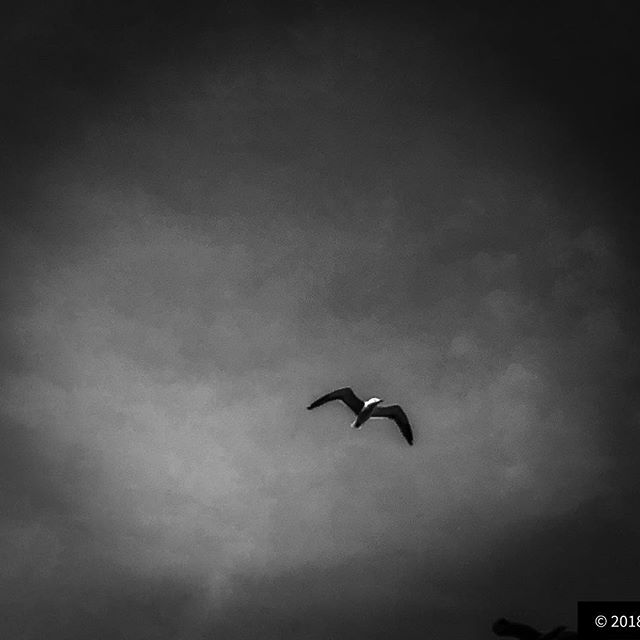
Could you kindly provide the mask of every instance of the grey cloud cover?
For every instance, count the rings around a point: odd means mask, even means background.
[[[576,599],[637,596],[637,580],[613,549],[612,529],[619,532],[619,552],[633,565],[632,533],[639,527],[630,497],[638,480],[630,453],[637,444],[637,345],[623,281],[634,269],[604,209],[618,206],[607,193],[556,173],[564,152],[552,113],[482,89],[471,68],[452,76],[461,55],[435,26],[425,33],[415,26],[339,20],[331,11],[273,33],[255,26],[227,35],[232,45],[221,54],[206,34],[198,39],[200,53],[157,66],[103,107],[80,118],[24,179],[28,188],[3,223],[2,501],[4,634],[24,638],[279,638],[490,637],[490,622],[499,615],[527,616],[538,626],[572,623]],[[342,384],[405,406],[416,429],[416,447],[407,449],[394,429],[380,422],[353,433],[346,410],[335,406],[310,414],[304,408],[319,393]],[[593,546],[601,550],[595,567],[589,556]]]

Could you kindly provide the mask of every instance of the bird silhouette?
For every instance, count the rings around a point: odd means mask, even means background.
[[[409,445],[413,445],[413,434],[411,426],[405,413],[399,405],[379,406],[384,401],[374,396],[365,402],[358,398],[350,387],[345,387],[331,392],[319,398],[310,404],[306,409],[311,410],[331,401],[340,400],[356,414],[356,419],[350,424],[352,428],[359,429],[369,418],[387,418],[394,421]]]

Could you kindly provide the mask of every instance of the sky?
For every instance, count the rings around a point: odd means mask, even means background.
[[[639,267],[635,254],[637,57],[627,7],[613,2],[542,8],[516,3],[427,3],[419,10],[397,3],[274,2],[101,3],[62,1],[23,3],[3,19],[2,272],[0,447],[1,636],[24,639],[259,639],[492,638],[491,623],[502,615],[544,629],[575,624],[576,601],[637,598],[640,520],[637,508],[640,346],[637,335]],[[335,404],[306,412],[312,399],[347,384],[361,396],[402,404],[414,427],[415,445],[409,448],[393,424],[377,420],[353,432],[348,408]]]

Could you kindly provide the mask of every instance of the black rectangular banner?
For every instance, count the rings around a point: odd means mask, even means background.
[[[579,601],[578,606],[578,635],[581,640],[640,640],[640,601]]]

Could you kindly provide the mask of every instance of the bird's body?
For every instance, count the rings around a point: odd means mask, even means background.
[[[359,429],[365,422],[371,418],[388,418],[394,420],[399,428],[402,434],[409,444],[413,445],[413,434],[407,416],[399,405],[379,406],[383,401],[375,396],[364,402],[357,397],[350,387],[345,387],[326,394],[307,407],[310,410],[334,400],[340,400],[345,404],[356,414],[356,419],[350,424],[354,428]]]
[[[365,402],[361,411],[357,415],[355,419],[351,424],[352,428],[359,429],[369,418],[373,417],[376,408],[382,401],[381,399],[373,397]]]

